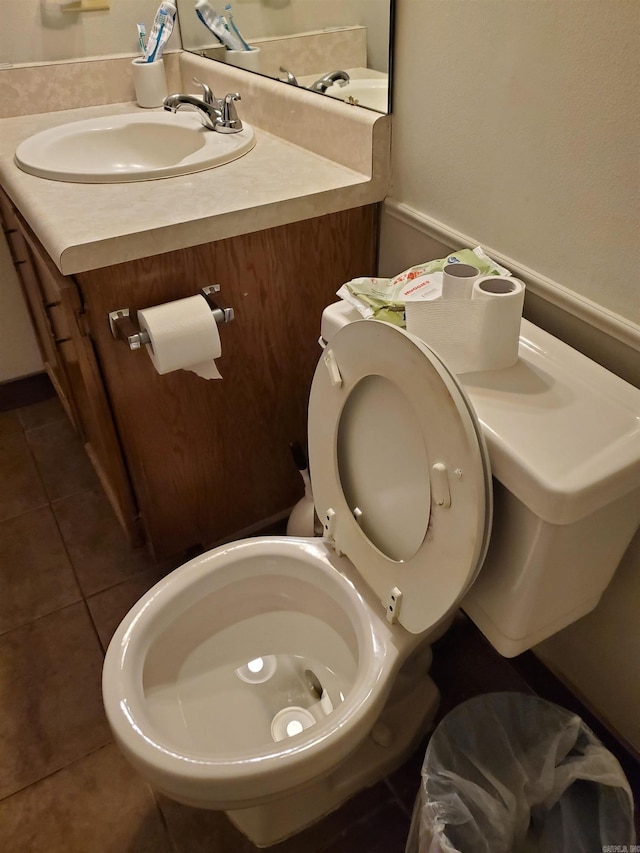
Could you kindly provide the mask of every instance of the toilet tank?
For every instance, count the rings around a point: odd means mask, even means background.
[[[494,521],[489,550],[479,576],[460,604],[499,652],[508,657],[521,653],[595,608],[640,522],[640,391],[526,320],[522,321],[518,364],[506,370],[464,374],[458,378],[468,394],[485,433],[494,481]]]
[[[480,573],[460,604],[500,654],[510,657],[525,651],[595,608],[640,522],[640,391],[528,321],[522,320],[518,365],[504,370],[463,374],[457,377],[470,398],[483,429],[490,456],[494,489],[494,520],[488,552]],[[328,340],[345,323],[361,318],[354,309],[340,302],[324,310],[321,340]]]

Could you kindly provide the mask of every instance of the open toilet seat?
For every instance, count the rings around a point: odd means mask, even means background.
[[[388,616],[414,634],[429,630],[450,612],[476,577],[487,550],[491,526],[492,493],[490,463],[479,423],[462,387],[432,350],[420,340],[387,323],[365,320],[348,324],[333,337],[315,373],[310,397],[308,425],[309,457],[315,505],[329,541],[348,556],[387,611]]]
[[[182,566],[150,590],[125,617],[106,652],[103,679],[105,710],[116,740],[133,765],[161,792],[189,805],[226,810],[246,809],[299,790],[337,768],[367,738],[384,708],[401,665],[419,644],[418,637],[446,618],[474,579],[485,553],[490,529],[490,468],[479,425],[459,383],[424,344],[394,326],[370,321],[353,323],[337,333],[316,369],[309,407],[309,449],[316,507],[325,524],[326,539],[267,537],[245,540],[214,549]],[[309,670],[330,696],[322,715],[302,683]],[[302,709],[286,738],[278,728],[287,708]],[[291,680],[279,688],[273,673],[292,672]],[[317,715],[315,724],[303,727],[306,712]]]

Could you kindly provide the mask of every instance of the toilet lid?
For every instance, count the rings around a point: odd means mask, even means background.
[[[491,473],[481,428],[465,392],[436,354],[417,338],[392,325],[369,319],[347,324],[332,337],[316,369],[310,394],[308,435],[310,465],[315,507],[329,541],[349,558],[385,607],[388,621],[398,621],[412,633],[426,631],[448,614],[456,605],[474,579],[486,554],[491,522]]]

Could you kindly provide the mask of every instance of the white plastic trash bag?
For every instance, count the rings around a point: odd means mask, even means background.
[[[519,693],[496,693],[477,696],[454,709],[440,723],[429,742],[422,769],[422,785],[416,801],[406,853],[595,853],[614,845],[610,849],[630,849],[635,840],[632,796],[626,777],[614,756],[604,747],[577,715],[535,696]]]

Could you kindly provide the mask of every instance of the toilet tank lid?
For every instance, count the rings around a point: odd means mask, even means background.
[[[471,400],[485,432],[494,476],[538,517],[553,524],[569,524],[640,488],[640,391],[571,347],[524,319],[521,328],[518,365],[505,370],[470,373],[459,377]]]
[[[470,398],[484,430],[494,476],[538,517],[552,524],[570,524],[640,488],[640,391],[571,347],[523,318],[521,328],[518,365],[504,370],[463,374],[458,379]],[[321,330],[322,338],[327,341],[344,325],[361,317],[353,307],[343,301],[328,306],[323,313]]]

